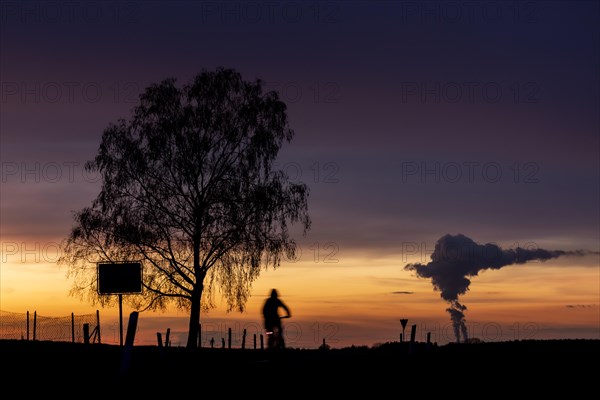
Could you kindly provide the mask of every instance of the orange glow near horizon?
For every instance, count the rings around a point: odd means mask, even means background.
[[[292,318],[285,321],[289,344],[306,348],[318,347],[324,337],[331,346],[370,345],[381,342],[398,340],[401,329],[399,318],[409,318],[409,325],[418,324],[418,340],[426,330],[432,332],[434,340],[443,343],[453,340],[452,329],[446,309],[447,305],[433,289],[429,280],[417,278],[410,272],[404,271],[398,255],[376,258],[346,257],[338,263],[316,263],[312,260],[283,264],[276,270],[265,270],[253,285],[252,294],[243,313],[236,311],[226,312],[225,304],[216,299],[218,308],[202,313],[203,345],[207,346],[211,336],[219,343],[228,327],[233,327],[236,340],[240,340],[241,331],[247,326],[248,332],[260,333],[262,325],[260,310],[262,303],[272,288],[277,288],[281,297],[292,309]],[[535,338],[599,338],[600,314],[598,302],[600,279],[597,268],[588,266],[593,260],[575,259],[566,267],[564,260],[505,267],[501,270],[485,271],[472,279],[470,290],[459,299],[468,309],[465,314],[470,335],[490,341]],[[71,283],[66,277],[66,270],[48,262],[15,262],[8,257],[2,265],[1,296],[1,310],[19,313],[36,311],[40,315],[52,317],[95,313],[97,308],[68,295]],[[155,344],[157,332],[171,328],[173,345],[185,345],[188,313],[171,308],[164,312],[144,312],[140,316],[137,344]],[[117,306],[100,309],[104,342],[117,342],[118,310]],[[124,317],[133,311],[124,305]]]

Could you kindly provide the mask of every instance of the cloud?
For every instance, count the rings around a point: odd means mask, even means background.
[[[565,306],[567,308],[574,309],[589,308],[593,308],[599,306],[596,304],[570,304]]]
[[[429,263],[425,264],[417,263],[404,265],[405,270],[414,271],[418,277],[431,279],[434,290],[440,291],[440,296],[451,305],[448,310],[452,321],[456,338],[460,342],[461,335],[466,341],[467,331],[464,316],[467,307],[457,301],[459,296],[465,294],[469,289],[471,282],[470,278],[487,269],[500,269],[506,266],[516,264],[524,264],[531,261],[545,261],[564,256],[582,256],[592,253],[585,250],[566,251],[562,250],[549,250],[538,248],[526,249],[519,247],[512,249],[503,249],[493,243],[479,244],[463,234],[452,235],[447,233],[437,241]]]

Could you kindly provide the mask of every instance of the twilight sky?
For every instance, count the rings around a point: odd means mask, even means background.
[[[446,305],[429,281],[403,269],[408,262],[427,264],[437,240],[445,234],[463,234],[479,243],[494,243],[503,248],[523,247],[556,250],[600,250],[600,155],[599,130],[600,11],[598,1],[469,2],[413,1],[291,2],[222,2],[2,1],[0,27],[0,153],[2,170],[0,196],[0,310],[15,312],[35,311],[48,316],[95,312],[95,307],[68,295],[70,283],[56,263],[59,242],[70,233],[72,212],[88,205],[98,192],[98,178],[82,171],[83,163],[95,155],[104,127],[122,117],[127,118],[141,91],[149,84],[173,76],[183,85],[202,69],[223,66],[238,69],[246,79],[260,78],[286,102],[295,139],[282,150],[280,167],[312,188],[308,207],[314,224],[307,238],[300,238],[300,259],[260,276],[245,314],[223,312],[223,306],[202,316],[212,334],[231,324],[240,327],[260,321],[258,309],[271,287],[276,287],[293,312],[291,344],[316,347],[324,336],[334,345],[367,344],[397,339],[402,317],[434,333],[435,341],[452,340]],[[528,263],[479,274],[463,298],[470,335],[486,339],[600,337],[600,268],[598,254]],[[174,310],[140,316],[140,326],[153,344],[154,331],[172,327],[175,342],[185,335],[186,313]],[[116,308],[100,310],[110,330],[115,328]]]

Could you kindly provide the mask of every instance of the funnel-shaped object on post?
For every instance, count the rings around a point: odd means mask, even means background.
[[[402,336],[403,341],[406,338],[405,333],[405,329],[407,325],[408,319],[400,319],[400,322],[402,326],[403,331]]]

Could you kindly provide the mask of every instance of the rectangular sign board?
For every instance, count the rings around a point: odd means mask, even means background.
[[[101,294],[115,294],[138,293],[142,293],[142,272],[141,263],[137,262],[125,262],[121,263],[98,263],[98,292]]]

